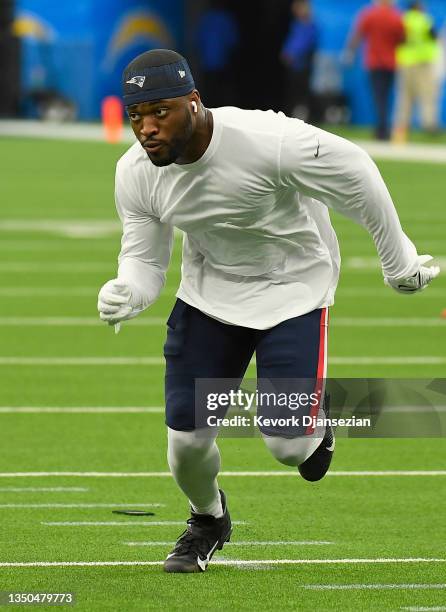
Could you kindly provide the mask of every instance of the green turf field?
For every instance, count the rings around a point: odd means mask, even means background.
[[[137,320],[123,325],[120,335],[96,320],[97,290],[114,275],[120,235],[113,204],[113,167],[125,146],[3,138],[1,142],[0,223],[1,394],[0,407],[0,591],[75,593],[79,611],[202,610],[413,610],[446,608],[446,448],[445,439],[339,439],[331,474],[318,484],[305,483],[290,470],[274,462],[259,439],[222,439],[223,474],[220,481],[228,496],[233,520],[238,521],[231,541],[204,575],[163,575],[160,562],[179,533],[187,515],[187,505],[167,473],[165,429],[163,423],[163,356],[164,326],[179,281],[180,243],[177,239],[167,283],[159,302]],[[422,295],[403,297],[384,287],[373,245],[365,232],[348,221],[335,216],[344,264],[330,331],[330,377],[446,377],[446,321],[439,317],[446,304],[446,276],[441,277]],[[379,165],[396,201],[406,233],[415,241],[420,252],[445,258],[446,211],[444,207],[444,165],[385,161]],[[120,507],[145,508],[155,513],[153,517],[128,517],[111,513]],[[128,409],[137,407],[151,408],[145,412]]]

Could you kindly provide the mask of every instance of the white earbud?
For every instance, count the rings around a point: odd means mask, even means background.
[[[194,113],[197,113],[198,111],[197,103],[194,101],[192,101],[191,104],[192,108]]]

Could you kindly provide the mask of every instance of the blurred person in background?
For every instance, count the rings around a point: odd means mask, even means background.
[[[395,80],[396,68],[396,49],[404,40],[405,35],[404,26],[401,14],[393,6],[393,0],[375,0],[372,6],[363,9],[360,13],[344,54],[345,63],[352,63],[357,49],[361,42],[365,42],[365,65],[370,75],[370,80],[377,114],[375,133],[376,138],[380,140],[390,140],[390,99]]]
[[[233,105],[236,93],[235,74],[233,63],[235,52],[239,44],[240,37],[238,24],[232,12],[228,9],[224,0],[212,0],[210,7],[201,17],[198,25],[196,39],[200,64],[203,97],[209,107]]]
[[[287,68],[285,104],[285,112],[290,116],[298,117],[305,120],[312,119],[311,83],[313,71],[313,62],[317,46],[318,33],[317,28],[312,16],[311,7],[309,0],[294,0],[291,7],[293,18],[287,37],[282,48],[281,57]]]
[[[414,107],[418,102],[420,109],[421,125],[424,131],[434,134],[438,132],[439,96],[439,76],[437,67],[441,54],[441,50],[433,20],[425,10],[421,1],[414,1],[409,4],[409,8],[403,16],[405,31],[405,41],[397,48],[397,59],[399,74],[398,98],[394,132],[393,137],[396,142],[405,142],[410,125]]]

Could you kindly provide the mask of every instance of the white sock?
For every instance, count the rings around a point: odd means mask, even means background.
[[[209,514],[218,518],[224,515],[217,480],[217,476],[220,469],[220,454],[214,437],[205,437],[202,433],[198,436],[196,431],[188,432],[177,431],[168,428],[168,462],[173,476],[178,485],[188,498],[194,512],[201,514]]]

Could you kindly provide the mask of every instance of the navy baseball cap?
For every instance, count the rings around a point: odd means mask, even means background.
[[[175,51],[164,49],[155,49],[141,54],[129,63],[123,73],[122,85],[123,91],[123,98],[125,106],[162,99],[179,97],[191,93],[195,88],[194,80],[186,59]]]

